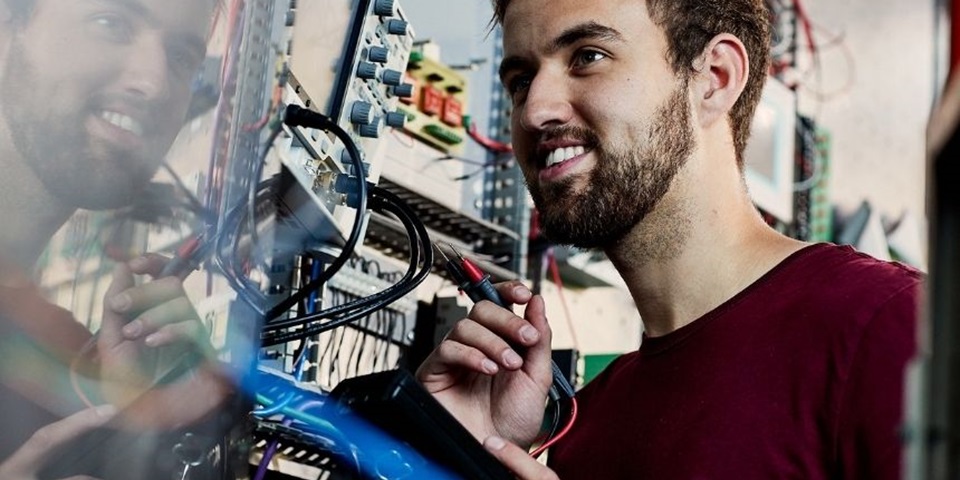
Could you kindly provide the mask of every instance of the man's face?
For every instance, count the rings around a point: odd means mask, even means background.
[[[587,248],[607,247],[619,240],[656,206],[693,150],[694,144],[686,82],[679,80],[665,59],[666,41],[660,28],[651,23],[643,0],[588,2],[581,0],[513,0],[506,11],[503,25],[505,56],[501,69],[502,80],[513,99],[512,132],[515,151],[547,235],[555,242]]]
[[[180,129],[190,101],[190,84],[205,55],[205,37],[213,3],[207,0],[38,0],[32,15],[20,25],[13,25],[5,55],[0,61],[0,112],[12,135],[15,148],[49,192],[73,207],[98,209],[124,206],[151,178]]]

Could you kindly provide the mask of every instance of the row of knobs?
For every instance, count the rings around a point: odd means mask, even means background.
[[[350,121],[358,126],[358,132],[362,137],[375,138],[380,135],[380,125],[381,121],[391,128],[403,128],[407,116],[399,112],[387,112],[383,118],[373,115],[374,107],[371,103],[363,101],[357,101],[352,104],[350,115]],[[373,46],[367,50],[367,60],[359,62],[357,69],[357,77],[366,80],[376,80],[378,76],[378,64],[382,65],[388,63],[390,52],[388,48],[381,46]],[[405,99],[413,95],[413,86],[402,82],[404,73],[393,69],[383,69],[378,78],[385,84],[393,87],[394,94]],[[374,5],[374,12],[377,16],[386,17],[392,17],[397,14],[395,0],[377,0]],[[391,18],[385,21],[386,30],[388,34],[401,36],[407,34],[408,22],[400,19]]]

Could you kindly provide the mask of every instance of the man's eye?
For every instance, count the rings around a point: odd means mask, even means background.
[[[525,92],[531,83],[532,79],[529,75],[515,75],[507,81],[506,86],[508,92],[512,96]]]
[[[575,68],[581,68],[607,58],[607,55],[597,50],[580,50],[575,54],[571,65]]]
[[[91,19],[91,24],[93,31],[105,39],[115,42],[129,42],[133,37],[133,28],[129,21],[121,15],[114,13],[103,13],[95,15]]]

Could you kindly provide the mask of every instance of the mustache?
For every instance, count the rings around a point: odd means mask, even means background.
[[[562,125],[542,131],[538,143],[546,142],[559,139],[576,140],[591,147],[598,145],[600,141],[599,137],[596,133],[589,129],[582,127],[570,125]]]

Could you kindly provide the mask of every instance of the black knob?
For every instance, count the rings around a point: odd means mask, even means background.
[[[378,16],[382,16],[389,17],[395,15],[395,4],[394,0],[377,0],[374,5],[374,13]]]
[[[387,30],[389,34],[402,36],[407,34],[408,22],[402,20],[396,19],[391,19],[386,22]]]
[[[382,74],[382,81],[387,85],[393,86],[397,86],[401,84],[403,77],[403,73],[396,70],[390,69],[385,69]]]
[[[389,58],[389,51],[387,48],[379,46],[369,47],[368,55],[368,59],[373,62],[382,64],[386,63]]]

